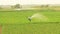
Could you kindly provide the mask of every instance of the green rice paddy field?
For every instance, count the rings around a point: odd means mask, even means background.
[[[10,11],[0,11],[0,23],[2,27],[2,34],[60,34],[60,11],[58,9],[57,11],[53,10],[22,10],[18,11],[16,10],[12,10]],[[47,18],[48,16],[48,21],[44,22],[45,21],[40,22],[36,21],[36,23],[34,20],[30,22],[28,19],[28,16],[30,16],[36,13],[40,13],[46,16]]]

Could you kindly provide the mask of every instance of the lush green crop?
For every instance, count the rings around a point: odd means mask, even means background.
[[[0,24],[2,24],[2,34],[59,34],[60,32],[59,33],[60,30],[60,26],[59,28],[60,24],[59,26],[60,18],[60,11],[48,10],[23,10],[17,11],[13,10],[11,11],[1,11],[0,14]],[[46,18],[47,16],[49,20],[45,22],[41,21],[43,22],[37,22],[39,21],[35,22],[34,20],[30,22],[28,19],[28,17],[36,13],[40,13],[46,16]]]

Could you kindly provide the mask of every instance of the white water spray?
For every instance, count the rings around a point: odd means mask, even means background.
[[[42,15],[44,14],[42,14],[38,13],[34,14],[29,18],[34,19],[37,21],[47,21],[48,20],[47,16]]]

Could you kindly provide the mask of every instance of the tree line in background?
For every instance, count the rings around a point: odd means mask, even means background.
[[[16,5],[11,6],[11,8],[21,8],[21,5],[20,4],[16,4]]]
[[[13,9],[21,8],[21,5],[19,4],[17,4],[15,5],[8,6]],[[4,8],[0,6],[0,9],[2,9]]]
[[[23,7],[19,4],[15,4],[17,5],[11,5],[12,10],[13,9],[14,9],[18,8],[16,9],[20,8],[19,9]],[[37,6],[33,6],[33,8],[42,8],[46,7],[46,8],[50,6],[48,5],[41,5]],[[1,6],[0,9],[3,9]]]

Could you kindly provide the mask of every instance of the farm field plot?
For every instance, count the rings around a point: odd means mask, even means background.
[[[60,34],[60,24],[13,24],[15,25],[9,24],[11,25],[3,25],[3,29],[2,32],[3,30],[2,34]]]
[[[36,13],[40,13],[47,17],[48,17],[49,20],[46,22],[50,21],[48,22],[60,22],[60,12],[59,11],[47,10],[23,10],[19,11],[1,11],[0,14],[0,23],[3,24],[20,24],[29,23],[28,17]],[[32,23],[34,22],[33,20]]]
[[[11,10],[13,11],[0,11],[0,23],[2,26],[2,34],[59,34],[60,32],[60,26],[59,28],[60,24],[59,26],[60,20],[60,11],[48,10],[23,10],[17,11],[13,10],[15,11]],[[36,21],[36,23],[34,20],[30,22],[28,19],[28,17],[36,13],[40,13],[47,17],[48,17],[48,21],[44,22],[45,21],[40,22]]]

